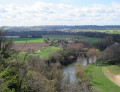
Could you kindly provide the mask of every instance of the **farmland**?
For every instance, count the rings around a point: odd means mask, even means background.
[[[95,32],[101,32],[111,34],[120,34],[120,30],[95,30]]]
[[[42,38],[14,38],[12,39],[14,43],[23,43],[28,42],[26,43],[31,42],[43,42],[44,39]]]
[[[45,46],[47,47],[43,47],[37,51],[33,53],[29,53],[27,56],[27,58],[30,56],[37,55],[41,57],[39,58],[48,58],[51,54],[52,56],[53,52],[55,52],[59,50],[61,50],[61,48],[53,46]],[[18,55],[19,61],[23,62],[24,60],[25,54],[27,53],[19,53]]]
[[[34,51],[38,50],[43,47],[48,46],[48,44],[41,42],[43,43],[39,42],[36,42],[32,43],[34,42],[31,42],[27,43],[14,43],[12,47],[13,48],[18,51],[23,52],[25,52],[29,50],[34,50]]]
[[[41,58],[45,58],[48,57],[54,52],[61,49],[61,48],[53,46],[46,46],[48,47],[44,47],[39,50],[40,51],[35,52],[35,54],[40,55]]]
[[[67,40],[71,39],[76,38],[82,41],[86,41],[92,43],[97,42],[95,41],[101,40],[101,38],[93,37],[89,37],[77,35],[43,35],[42,37],[44,38],[14,38],[12,39],[14,43],[24,43],[28,42],[26,43],[39,42],[44,42],[44,39],[48,38],[51,39],[67,39]]]
[[[12,39],[14,43],[24,43],[28,42],[26,43],[37,42],[43,42],[45,38],[46,40],[46,38],[53,39],[69,39],[67,40],[71,39],[76,38],[82,41],[87,41],[93,43],[99,40],[101,40],[101,38],[94,37],[90,37],[77,35],[43,35],[42,37],[44,38],[14,38]]]
[[[68,39],[66,40],[73,39],[79,39],[81,41],[86,41],[90,43],[93,43],[98,41],[102,39],[101,38],[89,37],[77,35],[43,35],[43,38],[13,38],[13,43],[14,41],[13,48],[18,51],[25,52],[29,50],[36,50],[34,51],[38,50],[43,47],[47,46],[49,45],[45,43],[44,40],[45,39],[47,38],[52,39]]]
[[[91,29],[84,30],[80,29],[76,29],[76,30],[71,31],[74,32],[98,32],[111,34],[120,34],[120,30],[89,30]]]
[[[71,39],[76,38],[80,40],[81,41],[86,41],[92,43],[96,42],[102,39],[100,38],[94,37],[90,37],[77,35],[43,35],[43,38],[58,39]]]

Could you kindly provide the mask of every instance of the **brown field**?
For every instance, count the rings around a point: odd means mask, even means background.
[[[45,46],[47,46],[49,45],[43,42],[31,42],[29,43],[14,43],[12,47],[14,49],[21,52],[26,52],[30,50],[32,50],[36,51]]]

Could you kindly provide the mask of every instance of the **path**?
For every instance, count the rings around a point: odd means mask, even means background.
[[[116,75],[112,74],[109,70],[104,67],[102,67],[102,70],[105,75],[106,76],[113,82],[120,87],[120,74]]]

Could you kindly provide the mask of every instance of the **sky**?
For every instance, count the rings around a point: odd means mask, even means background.
[[[120,25],[120,0],[0,0],[0,26],[31,26],[48,25]]]

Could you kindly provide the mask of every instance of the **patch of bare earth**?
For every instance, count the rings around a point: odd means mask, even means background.
[[[30,50],[32,50],[36,51],[43,47],[47,46],[49,45],[43,42],[30,42],[28,43],[14,43],[12,47],[14,49],[21,52],[26,52]]]
[[[105,75],[106,76],[113,82],[117,85],[120,86],[120,74],[116,75],[112,74],[109,70],[104,67],[102,67],[102,70]]]

